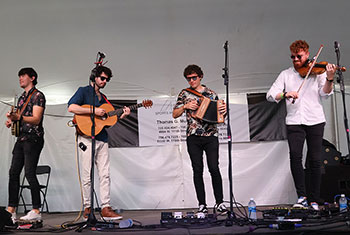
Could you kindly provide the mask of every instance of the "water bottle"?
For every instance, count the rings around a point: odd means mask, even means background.
[[[341,196],[339,200],[339,206],[340,212],[346,212],[347,210],[347,200],[345,196],[345,194],[341,194]]]
[[[133,226],[133,221],[132,219],[129,219],[125,220],[121,220],[119,223],[119,228],[129,228]]]
[[[256,204],[253,198],[250,198],[250,200],[248,204],[248,215],[249,219],[253,220],[257,220],[256,208]]]

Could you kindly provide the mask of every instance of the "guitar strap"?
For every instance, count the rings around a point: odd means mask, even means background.
[[[102,97],[106,100],[107,103],[113,106],[107,99],[108,98],[104,97],[106,96],[101,93]]]
[[[37,89],[34,89],[32,93],[30,94],[25,103],[22,107],[21,111],[20,111],[19,115],[22,116],[22,114],[24,111],[30,100],[32,95],[37,92]]]

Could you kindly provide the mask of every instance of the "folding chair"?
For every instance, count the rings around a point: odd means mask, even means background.
[[[40,191],[43,196],[41,212],[44,212],[44,208],[46,204],[46,212],[49,213],[49,209],[48,204],[46,198],[49,181],[51,172],[51,167],[47,165],[38,165],[36,171],[36,175],[39,176],[38,179],[40,187]],[[27,210],[27,206],[29,206],[32,204],[26,204],[23,195],[23,190],[26,189],[30,189],[30,187],[24,176],[22,182],[20,186],[20,191],[19,196],[23,203],[24,204],[20,204],[17,206],[23,206],[24,208],[24,212],[26,213],[30,210]],[[41,179],[40,175],[46,176],[46,181],[45,179]]]

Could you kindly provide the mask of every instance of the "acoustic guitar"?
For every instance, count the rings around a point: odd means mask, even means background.
[[[103,116],[99,116],[95,115],[95,135],[99,134],[105,126],[112,126],[116,124],[118,120],[119,119],[117,118],[121,116],[123,112],[123,108],[117,109],[113,109],[115,108],[111,105],[106,103],[98,107],[106,110],[106,114]],[[91,129],[92,125],[91,114],[75,114],[74,117],[73,122],[76,126],[78,133],[81,134],[92,137],[91,136]],[[150,100],[145,100],[141,103],[137,104],[129,106],[129,107],[131,111],[141,107],[150,108],[153,104],[154,103]],[[93,109],[91,105],[82,105],[82,107],[89,108]]]

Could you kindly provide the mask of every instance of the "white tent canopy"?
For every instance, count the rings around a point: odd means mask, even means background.
[[[0,26],[2,38],[2,56],[0,62],[3,67],[1,81],[0,96],[5,99],[21,93],[16,76],[20,67],[33,66],[39,73],[38,86],[46,95],[50,103],[65,103],[79,85],[87,83],[97,52],[101,51],[107,54],[108,66],[112,68],[115,75],[112,81],[105,90],[107,94],[122,98],[130,98],[160,95],[176,95],[186,84],[183,79],[182,73],[185,66],[193,62],[203,67],[205,75],[204,82],[219,93],[225,92],[221,76],[224,65],[224,55],[223,44],[227,39],[229,46],[231,92],[243,92],[266,89],[270,86],[279,72],[290,65],[288,48],[291,42],[301,38],[309,42],[311,55],[315,54],[322,43],[325,47],[319,59],[335,62],[333,44],[336,39],[341,44],[342,64],[349,64],[349,46],[350,36],[346,28],[349,21],[348,11],[350,3],[345,0],[290,1],[268,0],[132,0],[125,1],[113,0],[59,0],[2,0],[0,11]]]

